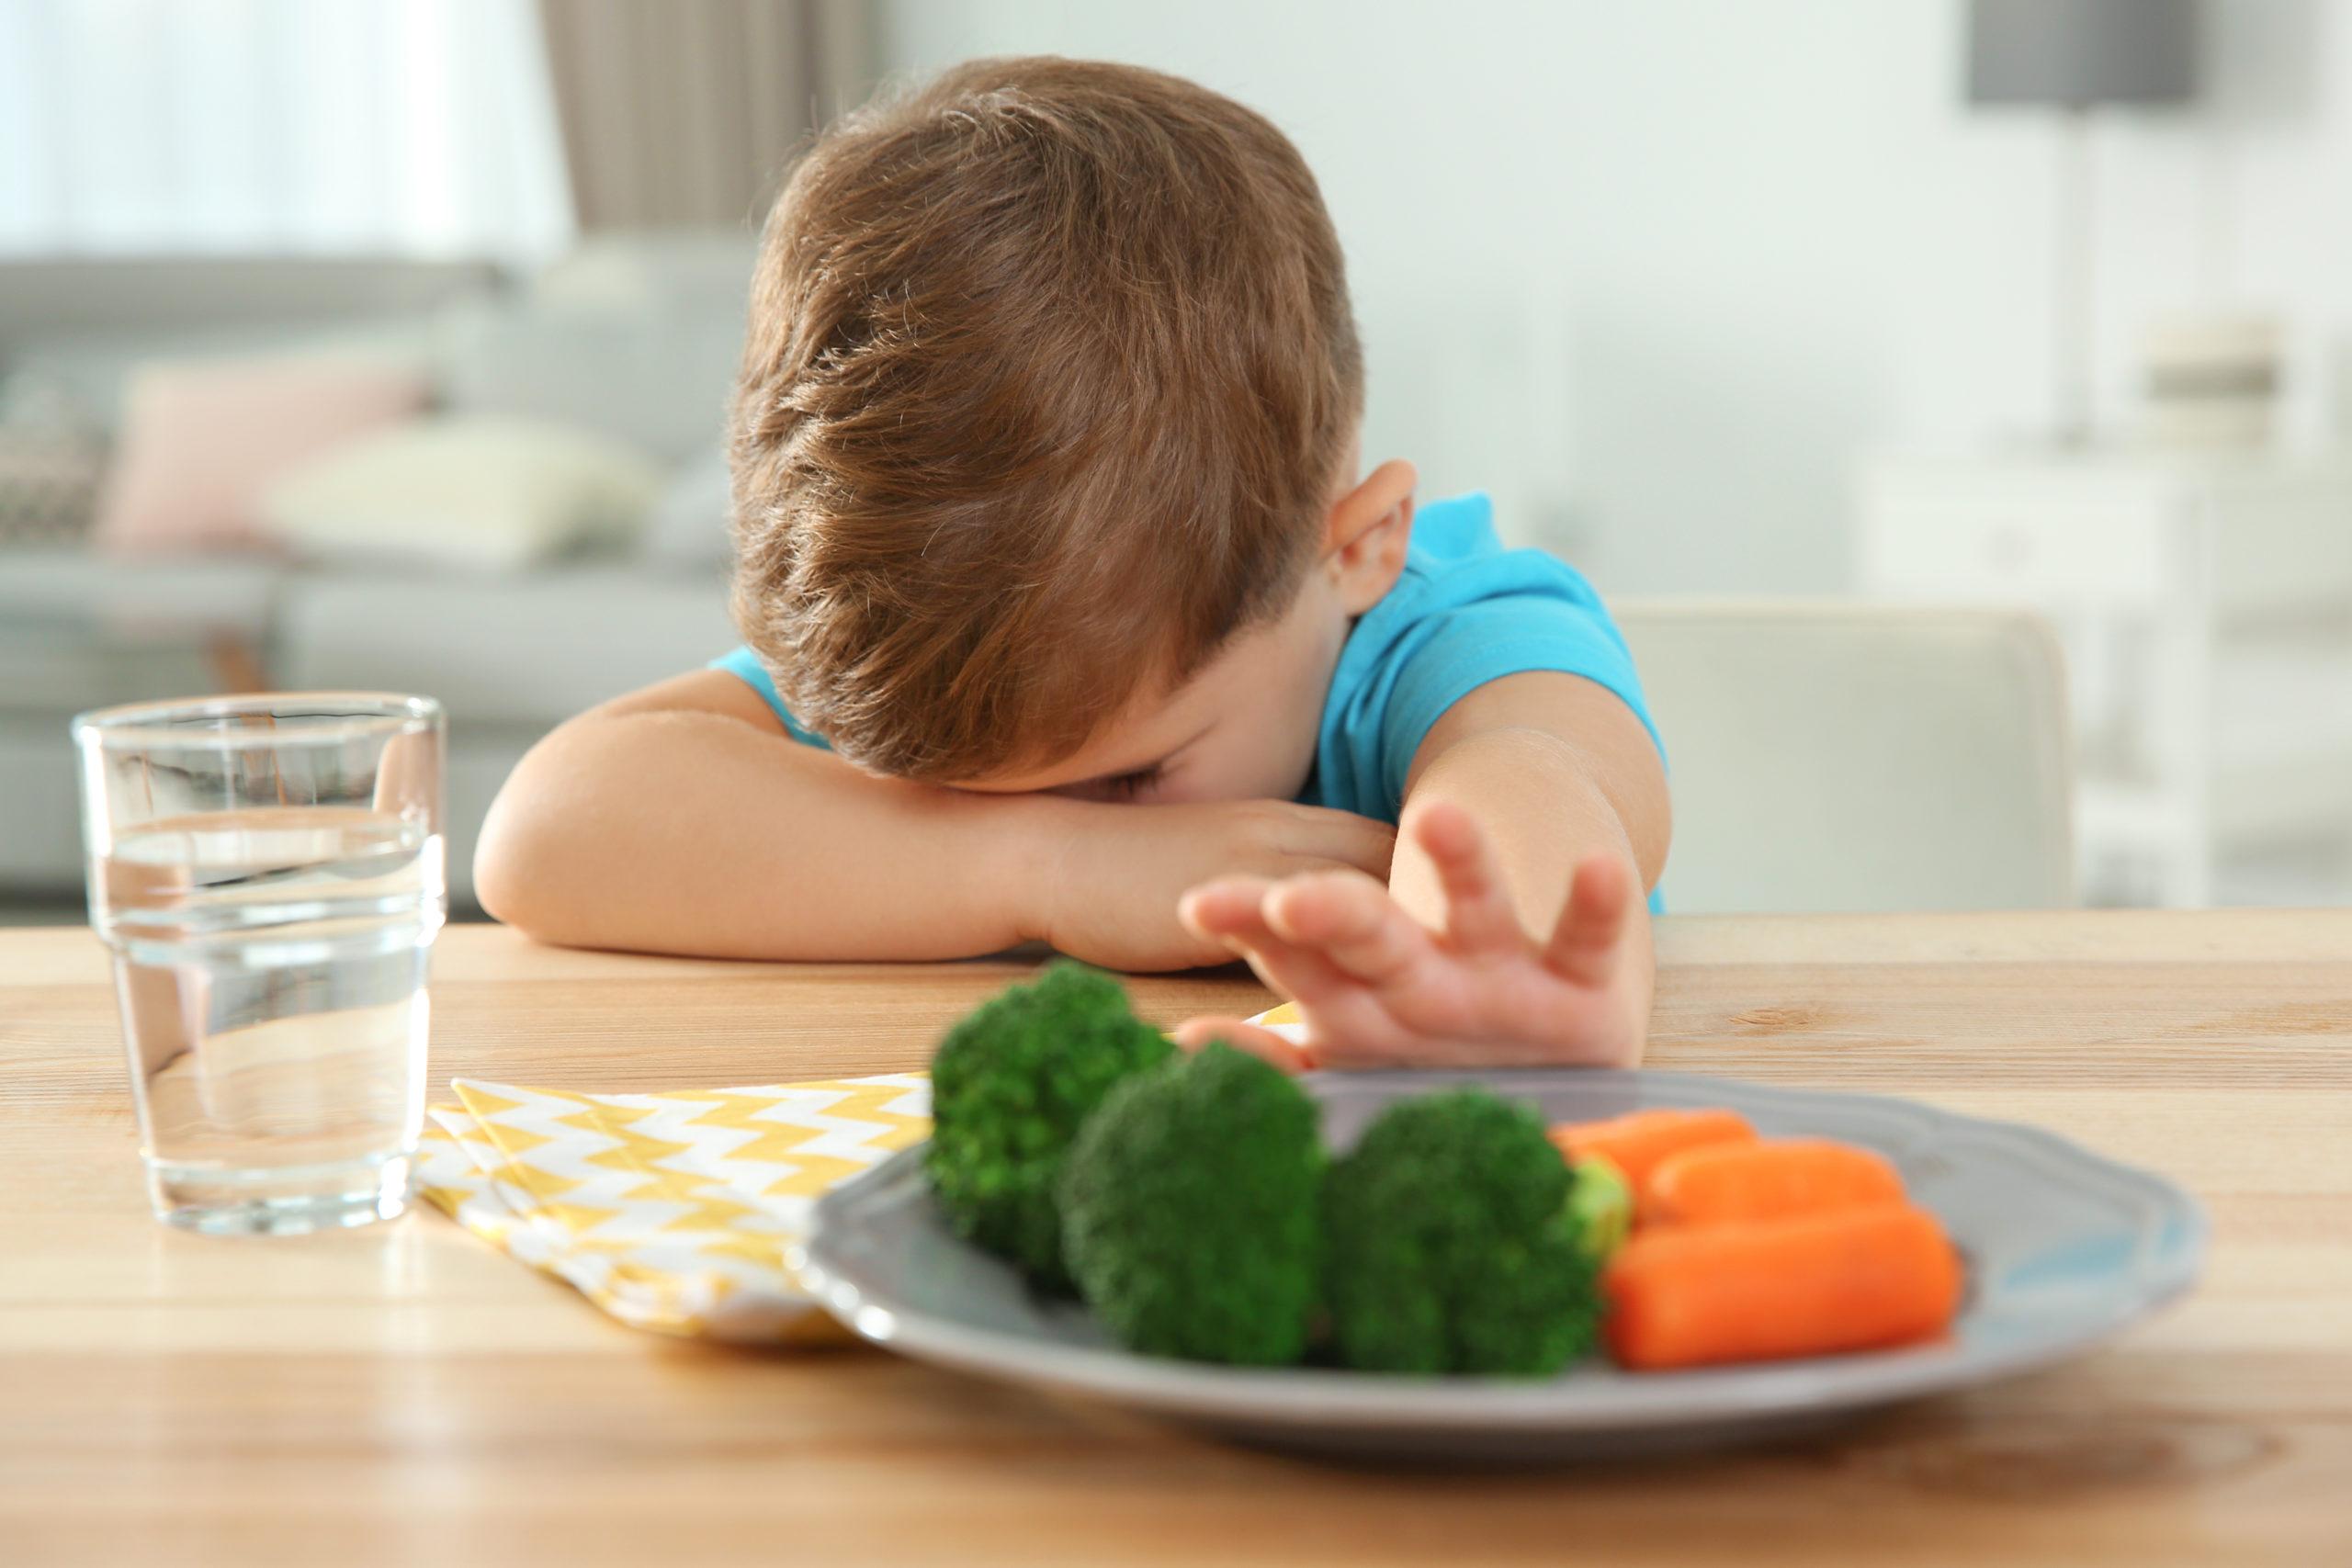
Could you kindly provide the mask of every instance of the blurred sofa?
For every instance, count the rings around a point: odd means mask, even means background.
[[[34,385],[105,427],[117,417],[125,375],[149,360],[346,349],[413,359],[427,372],[442,409],[552,420],[628,444],[668,470],[672,488],[633,541],[499,575],[232,556],[109,558],[83,539],[0,542],[0,897],[69,895],[81,882],[79,830],[67,722],[74,712],[115,703],[249,687],[399,690],[435,695],[447,708],[451,891],[466,907],[474,838],[492,795],[524,750],[560,719],[608,696],[707,660],[733,642],[725,610],[725,487],[718,444],[741,338],[752,243],[746,235],[684,233],[597,240],[543,273],[522,278],[473,264],[311,259],[0,264],[0,384]]]

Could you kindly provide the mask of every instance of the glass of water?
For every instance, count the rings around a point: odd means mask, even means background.
[[[151,1193],[157,1216],[171,1224],[215,1234],[295,1233],[392,1218],[407,1206],[424,1087],[429,948],[446,916],[441,809],[445,716],[434,700],[368,693],[235,696],[129,705],[75,718],[92,923],[113,952],[115,979]]]

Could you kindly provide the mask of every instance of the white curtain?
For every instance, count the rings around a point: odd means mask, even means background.
[[[347,254],[474,256],[525,262],[560,252],[574,230],[544,51],[532,0],[0,0],[0,254]]]

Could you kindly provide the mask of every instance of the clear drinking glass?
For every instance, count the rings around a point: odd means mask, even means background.
[[[424,1093],[429,948],[446,916],[441,810],[445,716],[431,698],[370,694],[277,694],[135,705],[82,715],[72,725],[80,765],[91,921],[110,950],[153,1205],[164,1223],[210,1234],[293,1233],[389,1219],[405,1209]]]

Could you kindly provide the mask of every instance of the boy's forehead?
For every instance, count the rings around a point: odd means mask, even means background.
[[[956,782],[954,787],[983,793],[1033,793],[1118,777],[1151,768],[1202,738],[1231,705],[1237,686],[1254,678],[1274,645],[1271,628],[1260,627],[1239,635],[1192,677],[1171,690],[1161,681],[1148,682],[1125,709],[1104,723],[1080,750],[1049,765],[1002,771],[986,777]]]
[[[1240,631],[1189,678],[1170,689],[1164,679],[1148,681],[1124,710],[1104,723],[1078,750],[1048,765],[1002,770],[988,776],[956,782],[952,787],[983,793],[1033,793],[1112,779],[1148,769],[1204,737],[1227,714],[1249,709],[1253,689],[1279,681],[1314,630],[1306,594],[1288,615]]]
[[[1075,752],[1049,765],[1002,771],[984,777],[957,782],[954,787],[984,793],[1033,793],[1121,776],[1148,769],[1204,734],[1213,716],[1201,710],[1209,705],[1197,701],[1204,682],[1200,676],[1170,693],[1158,688],[1107,722]]]

